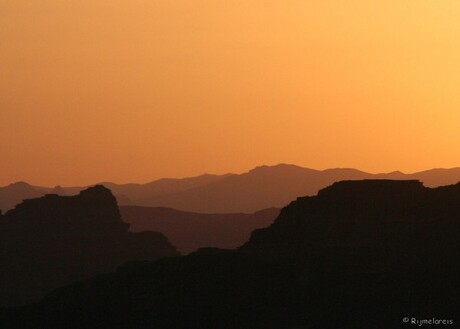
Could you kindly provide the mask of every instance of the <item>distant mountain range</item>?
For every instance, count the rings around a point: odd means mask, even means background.
[[[180,211],[168,208],[158,207],[121,206],[120,211],[123,221],[130,224],[130,231],[134,232],[151,231],[160,232],[168,237],[169,241],[176,247],[180,253],[187,254],[200,248],[208,247],[228,249],[235,249],[244,243],[249,239],[250,235],[253,230],[266,227],[273,223],[281,210],[277,208],[271,208],[259,211],[253,214],[233,213],[235,214],[204,214]]]
[[[161,179],[145,184],[118,184],[107,182],[98,183],[97,185],[103,185],[110,189],[117,199],[119,205],[132,205],[136,204],[135,200],[167,194],[171,194],[205,185],[226,177],[228,175],[212,175],[206,174],[201,176],[179,179],[167,178]],[[4,211],[14,208],[15,205],[26,199],[34,198],[43,196],[47,194],[70,195],[75,195],[88,187],[83,186],[71,187],[65,187],[57,186],[53,188],[49,187],[33,186],[25,182],[17,182],[4,187],[0,187],[0,208]]]
[[[342,180],[381,179],[406,180],[421,180],[427,188],[458,183],[460,179],[460,168],[444,169],[435,169],[409,174],[398,172],[373,174],[353,169],[340,169],[316,170],[285,164],[281,164],[274,166],[260,166],[244,174],[204,175],[190,178],[176,179],[162,179],[145,184],[116,184],[108,182],[100,183],[109,188],[116,195],[119,205],[132,205],[154,207],[166,207],[184,211],[203,213],[253,213],[259,210],[274,207],[280,208],[298,196],[315,195],[320,189]],[[48,193],[72,195],[77,193],[85,187],[57,187],[53,188],[32,186],[23,182],[9,185],[0,189],[0,209],[6,210],[12,208],[24,199],[38,197]]]

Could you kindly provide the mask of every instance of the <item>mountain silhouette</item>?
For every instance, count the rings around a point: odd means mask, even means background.
[[[460,181],[460,168],[444,169],[433,169],[411,174],[405,174],[398,171],[380,174],[372,174],[357,170],[344,168],[322,170],[315,170],[286,164],[271,166],[261,166],[242,174],[211,175],[207,174],[195,177],[179,179],[161,179],[145,184],[116,184],[108,182],[100,183],[110,189],[117,198],[119,205],[133,205],[149,207],[165,207],[184,211],[200,213],[253,213],[262,209],[271,208],[281,208],[298,196],[309,195],[315,195],[319,190],[328,186],[335,182],[345,180],[380,179],[407,180],[420,180],[428,187],[434,187],[456,183]],[[24,199],[41,196],[47,193],[55,193],[52,188],[31,186],[22,193],[11,192],[11,185],[0,189],[0,209],[7,210]],[[75,195],[86,187],[61,187],[56,194],[65,195]]]
[[[134,202],[147,197],[155,197],[159,195],[167,195],[195,188],[215,182],[232,175],[233,174],[219,175],[204,174],[199,176],[179,179],[171,178],[164,178],[145,184],[117,184],[106,182],[100,183],[107,187],[116,195],[124,195]]]
[[[166,235],[171,243],[183,254],[187,254],[200,248],[207,247],[230,249],[237,248],[249,239],[251,232],[255,229],[269,226],[279,214],[279,209],[275,208],[271,208],[259,211],[253,214],[244,214],[240,213],[230,214],[204,214],[180,211],[168,208],[141,207],[137,206],[121,206],[120,211],[123,221],[130,223],[130,231],[134,232],[151,231],[157,231]]]
[[[154,197],[160,195],[171,194],[205,185],[210,183],[232,175],[233,174],[217,175],[204,174],[196,177],[178,179],[170,178],[164,178],[145,184],[117,184],[109,182],[98,183],[97,185],[103,185],[110,189],[116,197],[119,205],[132,205],[136,204],[136,200],[148,197]],[[7,211],[24,200],[43,196],[47,194],[70,195],[75,195],[87,188],[81,186],[67,187],[57,186],[53,188],[38,186],[33,186],[23,182],[19,182],[4,187],[0,187],[0,209]]]
[[[14,208],[14,206],[20,203],[25,199],[36,198],[42,196],[47,193],[24,182],[16,182],[18,183],[11,184],[5,187],[0,187],[0,209],[4,211]]]
[[[237,250],[201,250],[188,256],[165,259],[154,262],[131,262],[113,273],[77,283],[50,293],[40,303],[0,312],[0,320],[7,325],[12,323],[23,328],[138,328],[186,329],[239,328],[322,328],[329,329],[348,328],[412,328],[414,320],[446,321],[438,327],[451,327],[458,322],[458,306],[460,302],[460,266],[457,261],[460,254],[460,184],[436,188],[427,188],[417,181],[364,180],[339,182],[322,190],[315,196],[298,198],[285,207],[271,226],[254,231],[249,241]]]
[[[129,224],[122,222],[116,200],[110,191],[102,186],[96,186],[80,192],[78,196],[66,197],[50,194],[40,198],[27,200],[0,217],[0,305],[7,306],[29,303],[38,300],[46,293],[58,287],[99,274],[113,271],[125,262],[135,260],[154,260],[161,257],[178,255],[177,251],[162,234],[154,232],[128,233]]]
[[[232,213],[237,212],[252,213],[261,209],[273,207],[281,208],[297,197],[304,195],[314,195],[321,189],[335,182],[344,180],[381,179],[419,179],[427,185],[432,187],[447,184],[457,183],[460,179],[460,168],[445,170],[432,170],[408,175],[398,172],[383,174],[371,174],[353,169],[330,169],[321,171],[283,164],[275,166],[262,166],[240,175],[232,175],[206,185],[170,194],[135,200],[137,205],[167,207],[187,211],[205,213]]]

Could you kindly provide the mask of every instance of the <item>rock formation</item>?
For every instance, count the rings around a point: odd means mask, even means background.
[[[0,217],[0,305],[17,305],[39,300],[47,292],[75,281],[88,278],[97,274],[115,271],[117,267],[128,261],[137,260],[154,260],[161,257],[178,255],[176,251],[163,235],[154,232],[128,233],[129,224],[122,222],[116,200],[110,191],[102,186],[96,186],[83,191],[78,196],[66,197],[50,194],[40,198],[27,200]]]

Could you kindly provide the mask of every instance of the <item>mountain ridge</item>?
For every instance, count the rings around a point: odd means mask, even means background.
[[[447,169],[438,168],[407,174],[397,171],[373,174],[351,168],[333,168],[322,170],[311,169],[289,164],[279,164],[272,166],[259,166],[241,174],[212,175],[208,174],[181,179],[167,178],[157,180],[144,184],[122,184],[106,183],[116,196],[120,205],[130,205],[154,207],[166,207],[185,211],[203,213],[252,213],[259,210],[272,207],[280,208],[296,197],[304,195],[314,195],[321,189],[337,181],[353,179],[397,179],[401,180],[420,179],[427,187],[432,187],[457,183],[460,179],[460,167]],[[0,188],[0,209],[7,210],[26,198],[40,196],[51,192],[54,188],[38,187],[23,183],[21,193],[12,191],[10,186]],[[78,193],[83,187],[60,187],[59,191],[68,195]]]

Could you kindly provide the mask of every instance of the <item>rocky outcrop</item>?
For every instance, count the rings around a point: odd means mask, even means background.
[[[101,328],[209,328],[322,328],[329,329],[348,328],[407,328],[415,325],[412,321],[425,319],[443,321],[450,327],[458,322],[458,306],[460,302],[460,266],[457,261],[460,255],[460,184],[432,189],[426,188],[418,181],[349,181],[340,182],[320,191],[317,196],[300,198],[288,205],[270,227],[255,231],[249,241],[236,251],[202,250],[185,257],[180,257],[145,263],[132,263],[121,268],[115,273],[76,284],[48,295],[40,304],[12,311],[3,316],[4,322],[13,321],[31,328]]]
[[[407,265],[411,262],[400,259],[405,255],[413,261],[416,254],[439,251],[443,248],[449,253],[453,250],[449,248],[458,244],[457,240],[460,236],[460,184],[432,189],[426,188],[418,181],[364,180],[366,181],[345,181],[336,183],[329,187],[320,191],[317,196],[299,198],[283,209],[280,215],[270,227],[254,231],[250,240],[239,250],[272,257],[293,258],[307,258],[321,251],[335,251],[343,256],[348,252],[352,255],[363,250],[386,253],[374,259],[380,263],[385,259],[394,262],[398,259]]]
[[[41,198],[27,200],[0,217],[0,305],[17,305],[37,301],[47,292],[75,281],[88,278],[97,274],[110,272],[126,262],[136,260],[154,260],[161,257],[178,255],[176,251],[163,235],[154,232],[134,233],[128,232],[129,224],[122,222],[116,200],[110,191],[102,186],[96,186],[83,191],[78,196],[66,197],[50,194]]]

